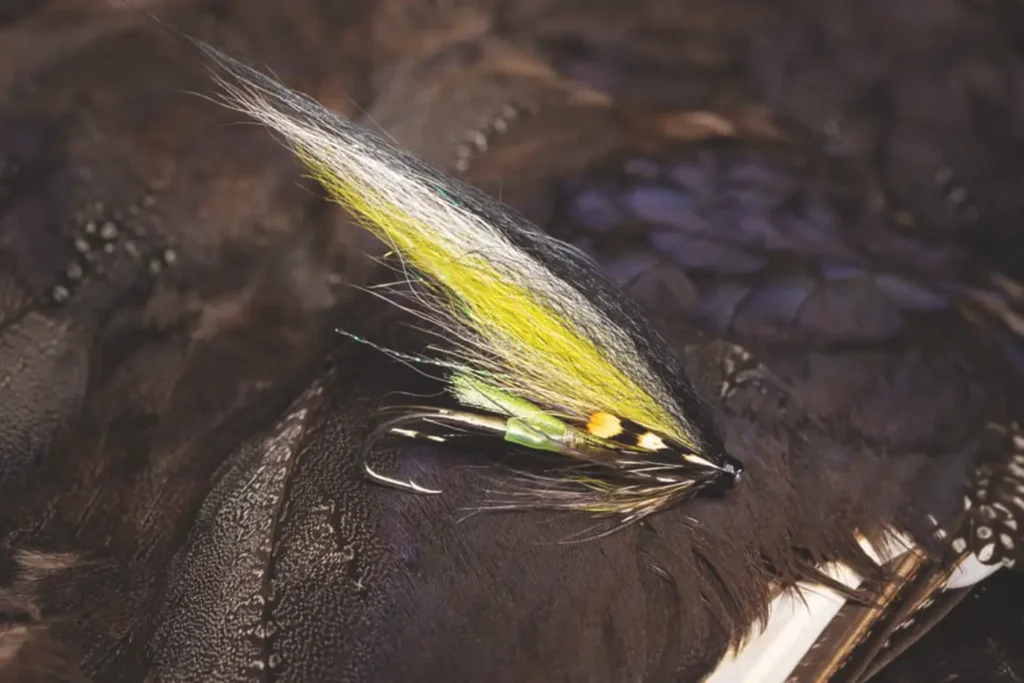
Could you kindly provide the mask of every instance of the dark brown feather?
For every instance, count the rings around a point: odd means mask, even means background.
[[[394,452],[394,466],[443,481],[449,496],[427,500],[368,487],[351,457],[384,393],[427,385],[369,352],[352,356],[331,328],[382,323],[351,303],[345,282],[366,282],[369,265],[350,225],[325,204],[273,140],[184,91],[205,92],[207,81],[172,44],[140,21],[97,22],[42,60],[27,52],[0,102],[0,363],[5,411],[0,428],[0,555],[11,567],[19,553],[74,554],[82,562],[27,585],[3,568],[7,634],[31,612],[39,649],[19,649],[18,671],[53,672],[70,651],[80,672],[95,681],[190,680],[695,680],[766,611],[775,581],[792,584],[818,560],[840,557],[868,569],[849,532],[899,520],[926,541],[933,531],[926,515],[954,522],[973,466],[995,454],[978,436],[988,423],[1011,424],[1017,382],[1003,363],[1021,348],[987,309],[980,312],[965,288],[986,286],[985,266],[957,239],[978,233],[997,245],[1018,225],[1016,101],[1000,94],[1021,68],[1006,28],[960,3],[876,3],[850,20],[853,3],[705,4],[640,3],[624,16],[621,3],[523,2],[496,9],[457,2],[450,13],[411,3],[248,2],[184,3],[167,20],[353,115],[363,106],[403,144],[513,202],[552,230],[591,249],[667,329],[707,395],[720,398],[722,426],[748,466],[748,486],[733,498],[675,510],[600,541],[561,543],[594,524],[585,518],[538,514],[465,516],[482,495],[479,453],[414,447]],[[68,280],[88,225],[118,224],[113,254],[89,241],[98,271]],[[1013,654],[985,644],[994,666],[1015,667]],[[971,660],[973,680],[999,679]],[[954,107],[941,99],[954,83]]]

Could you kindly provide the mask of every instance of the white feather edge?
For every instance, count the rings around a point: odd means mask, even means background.
[[[836,591],[821,585],[801,582],[796,588],[780,593],[771,603],[768,621],[763,630],[752,632],[744,647],[738,652],[730,650],[711,674],[703,679],[703,683],[784,683],[846,602],[846,598]],[[949,590],[969,587],[991,576],[1001,565],[983,565],[975,555],[969,555],[954,571],[945,588]],[[912,541],[902,533],[890,532],[891,541],[880,548],[873,546],[865,538],[858,539],[862,548],[879,565],[897,558],[914,549]],[[859,588],[864,578],[843,563],[830,563],[819,568],[833,579],[852,589]]]

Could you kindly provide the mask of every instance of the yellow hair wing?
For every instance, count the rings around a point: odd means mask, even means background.
[[[575,417],[584,419],[595,410],[604,410],[670,436],[688,446],[697,447],[684,429],[653,397],[603,356],[593,341],[572,329],[561,317],[542,302],[535,291],[503,277],[492,264],[470,252],[455,254],[429,225],[423,224],[363,181],[345,181],[312,154],[299,149],[300,156],[318,179],[338,201],[365,219],[367,228],[403,256],[406,262],[444,288],[455,304],[445,314],[455,319],[486,341],[486,348],[506,366],[494,379],[534,401],[566,410]]]

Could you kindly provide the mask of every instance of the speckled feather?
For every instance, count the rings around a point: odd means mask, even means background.
[[[92,679],[230,681],[265,676],[274,653],[281,680],[330,675],[339,680],[696,680],[766,599],[759,552],[786,569],[793,539],[814,553],[842,554],[838,530],[889,518],[905,482],[952,456],[952,466],[920,481],[924,499],[958,513],[963,491],[944,484],[966,481],[975,454],[964,448],[987,422],[1011,423],[1000,404],[1009,375],[986,366],[998,355],[972,347],[948,297],[891,299],[886,254],[865,258],[843,283],[837,271],[817,268],[791,288],[792,265],[755,238],[741,254],[769,266],[738,280],[728,259],[707,250],[682,266],[647,229],[567,227],[655,313],[661,313],[701,392],[724,393],[724,429],[739,452],[758,456],[749,475],[764,485],[727,508],[708,502],[600,542],[559,546],[556,542],[580,529],[562,517],[540,514],[463,517],[440,503],[370,490],[351,463],[367,409],[413,380],[369,355],[341,356],[342,372],[322,377],[322,355],[337,343],[324,286],[358,264],[323,235],[346,234],[308,191],[281,192],[297,184],[293,168],[264,136],[233,125],[180,91],[205,91],[205,81],[181,81],[151,34],[139,32],[73,48],[11,106],[38,125],[43,112],[61,122],[64,156],[21,151],[21,168],[91,169],[83,195],[125,212],[158,179],[156,214],[190,275],[137,316],[135,297],[121,300],[115,325],[86,303],[47,310],[9,356],[38,369],[38,380],[18,388],[29,410],[8,412],[13,424],[39,435],[53,479],[44,487],[0,496],[5,542],[51,554],[74,549],[95,559],[35,584],[12,585],[9,544],[0,549],[3,589],[25,590],[53,639],[82,653],[81,666]],[[716,93],[764,92],[813,132],[836,120],[830,149],[878,160],[883,178],[919,217],[915,234],[926,242],[961,213],[931,180],[944,162],[954,167],[950,195],[962,182],[990,220],[954,226],[970,235],[1004,229],[1014,245],[1020,192],[1003,159],[1014,160],[1015,99],[984,97],[985,107],[964,107],[982,90],[1013,82],[1021,62],[1002,45],[1014,22],[981,23],[958,2],[827,3],[797,3],[777,11],[776,31],[764,31],[763,15],[716,0],[674,16],[657,15],[657,31],[605,42],[582,40],[605,25],[614,37],[649,16],[618,3],[564,3],[536,28],[522,18],[546,3],[516,3],[506,24],[569,60],[572,74],[608,74],[619,95],[714,107]],[[476,157],[470,171],[547,226],[552,179],[600,161],[609,148],[629,148],[643,136],[609,123],[607,114],[573,105],[518,71],[514,94],[500,65],[468,65],[449,80],[458,91],[545,102],[546,108]],[[683,207],[733,207],[725,226],[819,227],[829,251],[845,251],[868,229],[836,206],[872,204],[858,183],[827,192],[809,167],[781,165],[746,138],[733,145],[733,165],[711,148],[703,165],[662,139],[657,143],[688,176]],[[321,92],[336,92],[372,74],[362,36],[373,36],[358,3],[323,3],[246,1],[192,5],[185,13],[209,39],[243,44],[287,79],[305,78]],[[1008,571],[973,605],[969,600],[885,681],[1010,680],[1020,676],[1019,616],[1004,607],[1020,595],[1018,578]],[[67,263],[23,260],[34,243],[73,243],[40,211],[19,214],[28,230],[11,232],[12,203],[2,203],[4,274],[23,273],[42,300]],[[423,102],[424,124],[405,130],[408,144],[446,139],[448,122],[421,93],[465,103],[423,67],[391,103]],[[473,505],[477,482],[435,449],[408,446],[388,453],[412,472],[443,472],[454,503]],[[18,176],[39,206],[61,213],[63,189],[52,174]],[[305,429],[282,431],[311,376],[326,390],[302,405]],[[844,304],[839,316],[791,305],[800,293]],[[101,324],[100,336],[80,335],[61,326],[73,314]],[[91,352],[46,365],[55,341]],[[961,263],[940,249],[932,264],[947,279]],[[371,3],[389,20],[421,2]],[[343,325],[373,319],[372,307],[341,315]],[[640,66],[616,71],[611,47]],[[395,51],[418,43],[406,33],[390,36]],[[615,177],[626,186],[640,177],[620,164]],[[249,670],[210,670],[213,661],[239,662]],[[730,326],[747,350],[717,339]],[[154,175],[168,156],[178,171],[169,178]],[[941,99],[938,106],[916,107],[922,92]],[[884,117],[862,102],[893,102]],[[799,261],[812,245],[799,241],[789,253]],[[696,226],[712,225],[712,214],[695,210]],[[770,375],[785,378],[790,389],[780,396]],[[901,235],[897,225],[882,223],[880,234]],[[90,377],[79,392],[68,373]],[[912,239],[910,253],[936,255]],[[694,321],[705,321],[706,337],[694,335]],[[35,416],[54,415],[56,433]]]

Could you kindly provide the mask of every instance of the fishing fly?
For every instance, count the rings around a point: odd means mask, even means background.
[[[408,277],[415,314],[434,327],[443,343],[430,346],[433,356],[414,359],[392,351],[397,358],[437,366],[458,409],[411,405],[378,426],[368,444],[388,435],[443,442],[458,434],[499,438],[515,446],[565,456],[566,468],[559,476],[538,476],[529,504],[618,514],[634,520],[712,485],[733,485],[743,466],[727,454],[707,404],[698,396],[666,343],[649,326],[637,308],[604,274],[598,264],[580,250],[547,235],[512,210],[300,94],[201,43],[198,48],[213,62],[225,105],[247,114],[281,136],[330,194],[390,248]],[[439,493],[415,482],[387,477],[369,465],[369,444],[364,454],[364,469],[371,480],[419,493]]]

